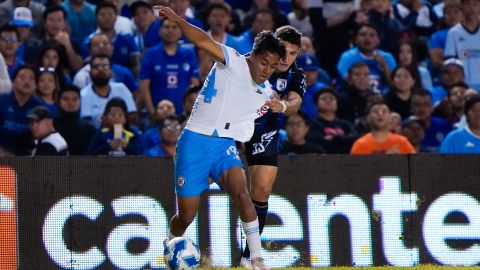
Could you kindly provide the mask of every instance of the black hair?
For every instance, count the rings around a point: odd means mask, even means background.
[[[356,37],[360,31],[360,30],[364,28],[364,27],[374,29],[377,34],[379,37],[379,30],[374,24],[368,23],[362,23],[355,27],[353,31],[353,36]]]
[[[252,18],[252,22],[250,22],[250,24],[254,21],[259,14],[267,14],[271,15],[273,22],[275,22],[276,14],[273,10],[276,10],[274,9],[257,9],[253,14]]]
[[[92,67],[92,65],[95,59],[99,58],[103,59],[104,58],[108,59],[110,67],[112,64],[111,59],[108,55],[104,54],[97,54],[99,55],[92,56],[89,62],[89,63]]]
[[[53,5],[48,7],[47,7],[43,13],[43,17],[42,17],[44,22],[45,22],[48,15],[55,12],[60,11],[63,13],[64,20],[68,19],[67,18],[67,13],[63,7],[59,5]]]
[[[160,123],[160,127],[164,127],[163,126],[166,120],[173,121],[177,121],[181,126],[181,121],[180,117],[179,117],[176,115],[169,115],[165,117],[166,118],[161,119]]]
[[[59,58],[59,62],[55,68],[55,72],[59,81],[61,88],[65,85],[64,71],[70,67],[70,63],[67,54],[66,49],[64,45],[54,40],[51,40],[44,43],[40,50],[37,61],[37,66],[42,67],[43,65],[42,60],[43,62],[43,57],[46,53],[46,52],[50,50],[54,50],[58,54]]]
[[[28,64],[24,64],[16,68],[13,72],[12,77],[12,81],[15,80],[15,79],[20,72],[22,70],[27,69],[31,70],[34,74],[35,82],[37,82],[37,71],[34,67],[34,66]]]
[[[13,25],[9,24],[6,24],[0,27],[0,33],[7,32],[15,32],[15,33],[18,39],[19,35],[19,32],[17,27]]]
[[[305,122],[306,126],[309,126],[309,118],[307,114],[302,111],[299,110],[296,114],[293,114],[287,117],[286,120],[288,121],[289,118],[296,115],[300,116],[303,120]]]
[[[418,89],[413,92],[412,93],[412,98],[413,100],[413,96],[429,96],[432,101],[432,95],[428,90],[422,89],[420,89],[422,88]]]
[[[108,101],[105,107],[103,114],[104,117],[108,114],[113,107],[119,107],[122,111],[124,114],[126,121],[125,126],[124,124],[125,129],[130,129],[130,127],[128,117],[128,112],[126,104],[124,100],[118,97],[115,97]]]
[[[98,4],[95,11],[95,14],[97,17],[101,9],[108,8],[110,8],[114,10],[115,14],[118,14],[117,9],[117,7],[111,2],[105,1]]]
[[[64,86],[61,91],[60,91],[58,96],[61,97],[64,93],[69,92],[75,92],[79,97],[80,95],[80,89],[76,86],[72,84],[68,84]]]
[[[351,75],[354,69],[361,67],[364,67],[365,66],[369,68],[368,64],[367,64],[364,62],[357,62],[350,66],[350,68],[348,70],[348,74]]]
[[[295,28],[289,25],[285,25],[285,26],[280,27],[276,30],[274,35],[281,40],[298,46],[301,47],[301,40],[302,34]]]
[[[187,89],[183,96],[182,101],[183,105],[186,101],[186,100],[190,95],[199,93],[202,88],[202,84],[201,84],[197,86],[191,86],[188,88]]]
[[[370,104],[369,105],[366,109],[367,114],[369,114],[371,110],[374,106],[380,105],[384,105],[388,107],[390,111],[390,107],[382,100],[383,101],[377,101],[373,102]]]
[[[449,86],[447,89],[448,94],[450,95],[451,90],[456,87],[459,87],[467,89],[469,88],[469,85],[464,82],[458,82],[456,83],[455,83]]]
[[[419,87],[421,84],[421,80],[417,72],[415,72],[415,67],[408,66],[402,65],[398,65],[391,73],[391,81],[393,85],[393,81],[394,77],[396,74],[400,69],[404,69],[408,71],[412,77],[415,82],[415,84],[413,85],[412,92],[415,88],[419,88]],[[396,88],[394,87],[392,86],[392,88]]]
[[[334,95],[337,100],[338,100],[338,96],[336,92],[333,87],[327,86],[314,93],[313,98],[313,100],[316,106],[317,102],[318,104],[318,100],[321,95],[325,93],[330,93]]]
[[[480,102],[480,94],[477,94],[473,96],[465,102],[464,112],[467,117],[467,123],[468,121],[468,113],[470,110],[475,104]]]
[[[255,38],[255,39],[252,50],[255,55],[260,55],[269,52],[276,54],[280,56],[280,58],[284,58],[286,53],[286,51],[285,47],[281,41],[281,40],[274,36],[272,32],[264,30],[264,31],[260,32]]]
[[[209,16],[211,12],[215,9],[221,9],[225,11],[229,16],[231,12],[231,11],[229,7],[224,3],[212,3],[214,4],[209,4],[207,8],[207,17]]]

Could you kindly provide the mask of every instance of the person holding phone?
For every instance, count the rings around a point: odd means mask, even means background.
[[[127,110],[125,102],[119,98],[112,98],[107,104],[103,116],[103,127],[93,138],[87,150],[86,155],[107,155],[114,156],[141,155],[143,152],[143,147],[141,143],[140,135],[133,129],[130,126],[127,115]]]

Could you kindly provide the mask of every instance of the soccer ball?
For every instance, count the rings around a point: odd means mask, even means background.
[[[175,270],[188,270],[193,269],[198,267],[200,262],[200,250],[198,246],[189,238],[185,237],[176,237],[168,241],[164,249],[164,259],[168,269]]]

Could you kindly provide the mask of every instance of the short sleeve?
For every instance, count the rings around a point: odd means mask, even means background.
[[[302,99],[306,90],[307,86],[306,85],[306,76],[304,72],[300,70],[297,70],[291,73],[290,83],[289,81],[288,83],[288,92],[292,91],[297,93]]]

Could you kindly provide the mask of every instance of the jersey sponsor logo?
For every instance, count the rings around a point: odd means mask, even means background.
[[[284,79],[279,78],[278,80],[277,78],[276,85],[276,90],[281,91],[285,91],[287,87],[287,81],[288,80]]]
[[[185,185],[186,181],[186,180],[183,176],[179,176],[177,179],[177,182],[178,186],[183,187]]]
[[[0,269],[5,270],[11,270],[18,269],[17,264],[17,215],[16,206],[17,202],[16,193],[16,175],[14,170],[8,167],[0,166],[0,244]]]
[[[252,155],[256,155],[265,152],[265,151],[268,146],[272,141],[274,139],[274,135],[278,132],[276,130],[263,134],[260,138],[260,142],[256,143],[253,143],[252,148],[253,148]]]
[[[268,112],[269,108],[267,105],[263,105],[260,109],[257,110],[257,114],[260,116],[262,116],[266,114]]]

